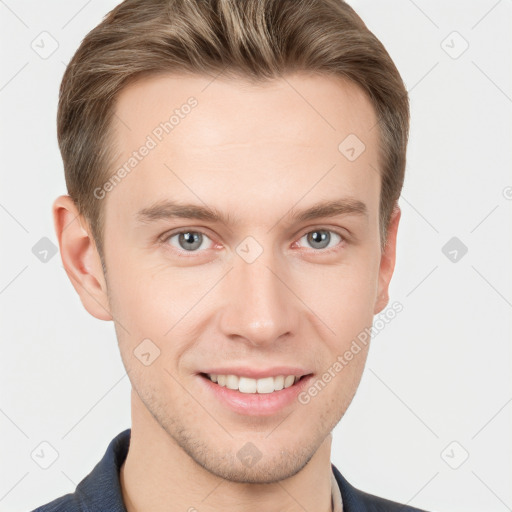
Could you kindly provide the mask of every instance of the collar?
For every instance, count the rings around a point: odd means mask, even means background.
[[[331,508],[332,512],[343,512],[343,505],[342,498],[339,486],[333,471],[331,471]]]

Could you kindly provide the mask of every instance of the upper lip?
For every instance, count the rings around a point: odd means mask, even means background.
[[[201,372],[206,374],[225,375],[235,375],[241,377],[245,377],[257,379],[268,377],[287,376],[291,375],[301,378],[299,377],[313,373],[305,369],[299,367],[281,366],[264,369],[258,369],[253,367],[241,366],[235,367],[222,367],[210,368]]]

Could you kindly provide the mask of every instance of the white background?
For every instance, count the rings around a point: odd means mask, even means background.
[[[389,302],[400,301],[405,309],[375,337],[362,381],[351,407],[335,430],[332,461],[352,484],[370,493],[438,512],[512,511],[511,380],[511,217],[512,1],[453,2],[417,0],[355,1],[351,4],[390,52],[410,92],[412,122],[396,268]],[[0,394],[0,511],[18,512],[31,509],[74,490],[77,483],[95,467],[113,436],[130,426],[129,381],[122,366],[112,324],[96,320],[85,312],[64,271],[58,254],[43,264],[31,251],[43,236],[56,243],[50,209],[54,197],[65,192],[62,164],[57,144],[55,122],[59,85],[66,64],[87,32],[118,2],[114,1],[26,1],[0,0],[1,66],[0,73],[1,155],[0,219],[2,232],[0,276],[1,339]],[[58,451],[58,459],[46,471],[35,463],[30,454],[45,440]],[[45,30],[59,43],[55,52],[43,60],[30,45]],[[455,236],[468,248],[468,253],[452,263],[441,250]],[[466,43],[470,46],[455,59]]]

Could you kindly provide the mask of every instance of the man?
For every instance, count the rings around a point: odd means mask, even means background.
[[[362,335],[371,327],[373,317],[388,305],[400,211],[397,203],[404,179],[409,113],[407,94],[399,74],[385,49],[350,7],[339,0],[284,1],[270,0],[126,0],[86,37],[66,70],[59,97],[58,132],[69,195],[56,199],[53,212],[64,267],[86,310],[98,319],[114,321],[121,356],[132,385],[132,426],[111,441],[104,458],[72,493],[41,507],[37,511],[320,511],[408,511],[416,509],[364,493],[351,486],[330,461],[332,431],[351,403],[363,372],[369,345]]]

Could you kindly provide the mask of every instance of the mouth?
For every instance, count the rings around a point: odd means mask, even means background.
[[[246,394],[272,394],[291,387],[313,374],[295,375],[284,375],[270,376],[259,378],[253,378],[231,374],[226,375],[209,373],[200,373],[200,376],[220,387],[224,387],[231,390]]]
[[[268,417],[279,414],[292,407],[301,406],[297,398],[301,391],[309,385],[315,376],[307,367],[286,365],[280,366],[266,367],[250,365],[239,365],[239,366],[203,368],[202,372],[196,374],[204,392],[212,400],[212,404],[218,404],[221,408],[229,410],[241,416]]]

